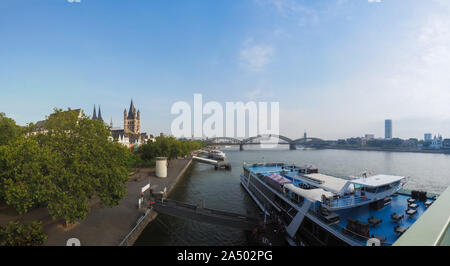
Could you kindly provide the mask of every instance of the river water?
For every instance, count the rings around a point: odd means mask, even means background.
[[[299,150],[289,151],[287,145],[279,145],[277,149],[264,150],[248,145],[245,151],[239,151],[238,147],[223,148],[228,160],[232,165],[232,171],[223,170],[215,171],[212,166],[196,163],[186,175],[177,185],[169,198],[176,200],[196,204],[203,203],[205,207],[256,216],[258,212],[256,205],[240,185],[240,177],[243,162],[278,162],[293,163],[297,165],[313,165],[319,168],[319,172],[339,177],[358,176],[365,171],[371,174],[388,174],[406,176],[411,177],[405,188],[422,190],[435,193],[442,193],[450,184],[450,155],[440,154],[369,151],[297,149]],[[134,245],[246,245],[247,243],[244,232],[236,229],[176,218],[160,214],[156,220],[149,224]]]

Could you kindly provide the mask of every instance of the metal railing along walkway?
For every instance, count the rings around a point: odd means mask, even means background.
[[[151,207],[157,212],[181,218],[186,218],[203,222],[248,230],[251,230],[261,224],[261,220],[257,218],[235,213],[225,211],[206,208],[198,205],[189,204],[172,200],[165,199],[152,202]]]

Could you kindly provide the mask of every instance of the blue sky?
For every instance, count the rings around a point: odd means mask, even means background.
[[[132,97],[142,116],[142,129],[150,133],[169,132],[171,120],[170,107],[176,101],[193,102],[193,93],[202,93],[205,101],[279,101],[281,112],[280,131],[287,136],[299,137],[306,128],[310,135],[330,139],[371,134],[381,137],[384,131],[384,118],[394,119],[394,137],[422,137],[425,131],[450,137],[450,6],[446,0],[384,0],[377,2],[358,0],[297,1],[293,0],[219,0],[211,1],[83,0],[79,3],[70,3],[66,0],[1,0],[0,8],[0,110],[21,124],[41,120],[55,108],[81,108],[91,116],[94,103],[101,105],[103,117],[108,121],[112,118],[115,126],[123,124],[123,112]]]

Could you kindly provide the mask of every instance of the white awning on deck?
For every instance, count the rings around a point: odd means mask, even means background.
[[[304,175],[304,176],[313,180],[317,180],[321,183],[317,183],[313,185],[318,186],[319,186],[336,193],[340,193],[349,180],[344,179],[331,176],[318,173],[314,173],[312,174],[308,174]]]
[[[352,183],[364,186],[371,187],[377,187],[386,185],[397,182],[405,178],[405,177],[401,176],[385,175],[373,175],[375,176],[363,177],[358,179],[352,180],[351,181]]]
[[[322,199],[322,195],[325,195],[326,197],[330,197],[334,195],[333,193],[324,190],[319,188],[315,189],[304,189],[294,186],[296,185],[290,184],[285,184],[284,187],[289,190],[296,194],[305,198],[311,201],[320,201],[320,203]]]

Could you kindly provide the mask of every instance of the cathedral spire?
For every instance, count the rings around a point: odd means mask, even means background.
[[[103,121],[103,119],[101,115],[101,111],[100,106],[99,104],[98,115],[97,120],[99,120]]]
[[[96,109],[95,105],[94,103],[94,108],[93,113],[92,120],[97,120]]]

